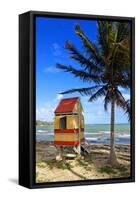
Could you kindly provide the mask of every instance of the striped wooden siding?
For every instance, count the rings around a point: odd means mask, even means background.
[[[54,136],[54,144],[59,145],[78,145],[79,143],[78,139],[79,129],[55,129],[54,132],[55,133]],[[81,129],[80,140],[83,141],[84,139],[84,130],[83,128]]]
[[[79,143],[78,139],[77,141],[54,141],[55,146],[56,145],[65,146],[75,146],[79,144]],[[81,142],[85,141],[84,140],[84,139],[85,138],[81,139]]]

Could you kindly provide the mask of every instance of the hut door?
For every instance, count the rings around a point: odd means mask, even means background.
[[[62,117],[61,119],[60,117],[59,125],[60,129],[66,129],[66,117]]]

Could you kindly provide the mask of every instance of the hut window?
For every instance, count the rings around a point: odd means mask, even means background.
[[[66,117],[61,117],[63,118],[60,118],[59,124],[59,128],[62,129],[66,129]]]

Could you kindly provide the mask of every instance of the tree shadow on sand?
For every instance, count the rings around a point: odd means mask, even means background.
[[[71,168],[68,170],[73,174],[77,176],[82,179],[86,180],[88,178],[82,175],[77,172],[76,172]]]

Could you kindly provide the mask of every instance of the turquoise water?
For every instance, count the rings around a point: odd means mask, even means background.
[[[89,143],[98,144],[109,144],[110,140],[110,125],[108,124],[86,124],[85,127],[84,131],[85,133],[85,142]],[[115,127],[115,143],[118,144],[130,144],[130,124],[116,124]],[[47,125],[45,126],[36,126],[36,140],[39,141],[51,141],[51,143],[54,139],[54,135],[53,130],[54,130],[53,125]]]

